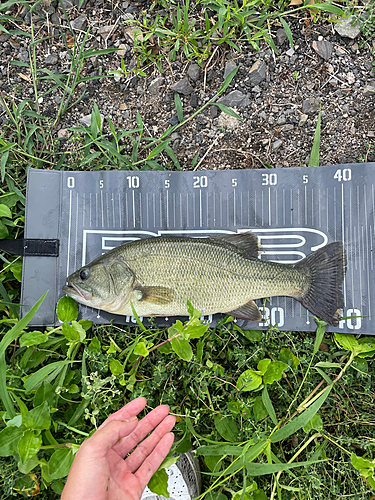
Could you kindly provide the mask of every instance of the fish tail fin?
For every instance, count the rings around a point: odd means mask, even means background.
[[[342,309],[344,305],[343,294],[341,290],[342,284],[346,270],[346,257],[342,242],[333,242],[312,253],[295,265],[295,267],[308,276],[309,286],[303,295],[299,297],[295,297],[301,304],[313,314],[324,321],[333,326],[337,326],[342,314]]]

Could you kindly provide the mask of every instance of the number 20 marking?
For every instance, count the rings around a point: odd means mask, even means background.
[[[194,180],[193,184],[193,188],[206,188],[208,185],[208,181],[207,176],[193,176],[193,180]]]

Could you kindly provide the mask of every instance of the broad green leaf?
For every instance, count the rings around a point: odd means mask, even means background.
[[[28,332],[24,333],[20,339],[20,346],[22,347],[26,346],[28,347],[33,345],[37,345],[46,342],[48,339],[48,335],[43,333],[39,331],[31,331],[33,332]]]
[[[66,321],[70,322],[74,320],[77,320],[78,316],[78,308],[76,302],[72,298],[67,296],[62,296],[58,302],[56,308],[56,312],[58,319],[62,322]]]
[[[258,463],[247,463],[246,465],[247,473],[251,476],[257,477],[258,476],[277,473],[277,472],[282,471],[289,470],[298,467],[307,467],[315,463],[320,463],[325,461],[319,460],[315,461],[308,461],[302,462],[284,463],[274,464],[262,463],[264,464]]]
[[[315,4],[308,5],[310,4],[304,5],[308,8],[313,9],[317,9],[332,13],[339,15],[337,16],[345,17],[345,12],[340,8],[336,6],[329,3],[325,3],[319,4],[313,3]]]
[[[87,331],[92,327],[93,323],[92,321],[88,320],[79,320],[79,322],[78,322],[82,327],[85,331]]]
[[[311,430],[313,429],[319,431],[323,429],[323,423],[320,415],[317,413],[309,420],[305,426],[303,426],[303,430],[307,433]]]
[[[322,361],[315,364],[315,367],[322,368],[340,368],[342,364],[338,363],[326,362]]]
[[[20,282],[22,282],[22,260],[19,259],[12,263],[10,267],[10,270],[13,274],[16,279]]]
[[[53,479],[59,479],[64,477],[68,475],[71,466],[73,462],[74,457],[72,449],[68,448],[60,448],[55,451],[52,455],[48,463],[48,472],[49,476]]]
[[[160,352],[164,354],[169,354],[174,351],[173,350],[172,346],[170,342],[168,342],[162,345],[158,348],[158,352]]]
[[[332,386],[332,384],[311,406],[304,411],[300,415],[293,419],[289,422],[283,427],[275,432],[270,438],[271,442],[275,443],[285,439],[296,432],[308,423],[318,411],[330,393]]]
[[[264,384],[271,384],[275,381],[279,380],[282,376],[283,371],[287,368],[288,368],[288,365],[280,361],[272,361],[268,366],[266,371],[263,377],[263,380]]]
[[[174,456],[170,455],[172,456],[167,456],[163,461],[159,467],[159,469],[166,469],[170,467],[176,463],[179,459],[179,457],[178,456]]]
[[[110,362],[110,370],[113,375],[117,376],[121,375],[124,371],[124,366],[116,359],[112,359]]]
[[[262,383],[262,376],[253,370],[247,370],[241,374],[237,381],[236,385],[237,389],[244,391],[251,391],[257,389]]]
[[[55,398],[55,392],[51,384],[45,381],[44,380],[36,392],[34,397],[33,404],[34,408],[35,408],[41,405],[45,402],[47,402],[50,407],[53,407]]]
[[[0,221],[0,237],[1,239],[5,239],[9,234],[8,230],[5,225],[4,225],[2,221]]]
[[[246,500],[251,500],[253,499],[253,495],[249,495],[249,493],[250,493],[257,490],[257,484],[255,481],[251,481],[253,482],[245,488],[245,492],[242,491],[244,490],[241,490],[233,494],[232,499],[233,500],[241,500],[239,499]]]
[[[240,330],[243,335],[249,340],[255,342],[260,342],[262,339],[262,331],[252,330]]]
[[[101,352],[101,344],[99,340],[95,336],[91,341],[88,347],[92,352],[99,353]]]
[[[70,363],[70,360],[66,360],[59,361],[57,362],[51,363],[43,367],[25,380],[24,385],[26,392],[31,391],[34,387],[38,385],[48,376],[54,372],[54,378],[58,375],[64,366]]]
[[[361,472],[361,474],[365,477],[367,477],[366,470],[366,469],[373,470],[375,469],[375,461],[371,461],[367,459],[360,457],[353,453],[351,453],[351,463],[355,469],[356,469]]]
[[[159,469],[161,470],[156,471],[150,480],[147,486],[154,493],[165,498],[169,498],[169,493],[167,489],[168,485],[168,475],[164,469]]]
[[[6,424],[7,427],[14,427],[12,426],[20,427],[22,424],[22,414],[17,414],[15,417],[10,420],[7,421]],[[26,412],[27,414],[27,411]]]
[[[268,366],[271,362],[271,359],[266,358],[259,361],[257,366],[257,370],[261,372],[263,376],[266,373]]]
[[[18,463],[18,468],[21,473],[26,474],[27,474],[32,470],[39,465],[39,460],[38,458],[35,454],[34,456],[30,458],[27,462],[23,463],[20,460]]]
[[[145,343],[143,342],[138,342],[134,350],[134,354],[138,356],[142,356],[146,357],[149,353],[149,351],[146,347]]]
[[[10,426],[12,427],[7,427],[3,429],[0,433],[0,457],[14,456],[18,451],[18,443],[24,432],[24,427]]]
[[[62,332],[68,342],[79,342],[80,340],[80,335],[78,331],[71,325],[66,321],[64,321],[62,327]]]
[[[47,401],[44,401],[43,403],[32,410],[29,411],[23,419],[23,423],[27,428],[39,430],[47,430],[50,428],[51,422],[49,407]]]
[[[20,456],[21,462],[24,463],[28,461],[32,457],[38,453],[42,444],[42,439],[40,435],[36,433],[33,429],[28,429],[24,431],[24,432],[18,443],[18,452]]]
[[[221,456],[213,456],[207,455],[205,456],[204,457],[204,461],[209,470],[212,472],[220,470],[221,466]],[[207,495],[206,498],[207,500],[210,498],[213,500],[213,498],[215,498],[214,492],[211,492],[211,495]],[[227,500],[227,496],[226,498],[222,500]],[[219,492],[218,497],[220,494]]]
[[[266,408],[264,404],[261,396],[256,396],[253,408],[253,412],[255,420],[260,421],[262,420],[269,415],[269,413]]]
[[[239,430],[235,419],[232,417],[217,415],[214,420],[215,427],[219,434],[227,441],[233,442],[237,441],[238,437]]]
[[[278,423],[275,411],[268,393],[267,386],[265,385],[263,390],[262,393],[262,400],[265,407],[267,411],[271,418],[271,419],[275,426]]]
[[[77,332],[79,336],[79,340],[82,342],[85,340],[86,336],[86,331],[80,323],[74,320],[72,322],[72,328]]]
[[[294,370],[299,365],[300,361],[292,352],[290,349],[286,348],[282,348],[279,353],[278,360],[286,364],[292,368]]]
[[[12,216],[11,212],[8,206],[4,205],[5,204],[0,204],[0,217],[4,217],[11,218]]]
[[[174,351],[180,358],[186,361],[190,361],[191,360],[193,356],[193,352],[191,347],[188,341],[182,339],[176,338],[172,338],[171,340],[171,344]]]

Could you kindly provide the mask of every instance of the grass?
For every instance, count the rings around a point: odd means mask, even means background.
[[[195,448],[202,468],[203,494],[213,500],[241,500],[339,498],[368,499],[372,494],[375,451],[372,347],[369,339],[326,334],[322,323],[315,334],[281,332],[271,326],[267,332],[242,331],[228,319],[213,330],[202,326],[195,315],[182,331],[180,324],[167,331],[159,328],[94,326],[87,322],[76,322],[75,307],[69,301],[61,304],[58,313],[63,325],[43,332],[27,331],[27,323],[34,310],[23,320],[18,319],[22,259],[1,254],[2,266],[0,273],[1,316],[0,371],[0,457],[0,500],[25,495],[37,486],[40,499],[54,499],[60,494],[68,468],[58,467],[60,453],[69,465],[74,450],[102,420],[129,399],[142,395],[147,396],[149,409],[161,403],[169,404],[177,419],[178,452]],[[26,175],[28,167],[64,169],[183,169],[170,146],[170,136],[205,108],[212,105],[229,86],[237,70],[229,75],[216,95],[193,115],[185,119],[180,97],[175,93],[175,108],[180,123],[152,138],[138,113],[133,130],[117,130],[109,119],[109,129],[103,130],[99,108],[94,105],[90,127],[72,129],[71,148],[64,151],[56,133],[56,125],[85,94],[88,81],[108,75],[83,76],[88,58],[105,54],[114,49],[87,50],[88,33],[79,40],[72,29],[71,39],[59,31],[69,59],[68,71],[59,74],[37,68],[37,48],[50,37],[38,38],[32,20],[29,28],[22,25],[30,42],[30,63],[16,63],[29,77],[35,94],[26,100],[20,88],[13,88],[13,94],[1,94],[1,102],[8,118],[0,133],[0,238],[21,238],[24,230]],[[123,63],[116,73],[125,81],[176,59],[206,63],[221,45],[235,50],[248,43],[256,50],[263,40],[273,49],[271,26],[284,26],[290,45],[294,45],[288,22],[290,15],[304,10],[314,20],[328,12],[339,13],[338,7],[288,6],[288,2],[258,1],[237,3],[226,0],[205,0],[199,5],[186,2],[177,5],[162,0],[161,7],[174,7],[172,17],[143,17],[133,22],[144,37],[135,39],[134,51],[139,67],[129,72]],[[374,12],[371,3],[360,5],[341,2],[342,9],[350,7],[364,20],[362,32],[370,40],[374,29]],[[0,27],[13,35],[19,32],[20,20],[6,13],[16,2],[11,0],[0,6]],[[38,101],[58,90],[62,100],[55,116],[42,116]],[[310,163],[319,166],[320,125],[318,121]],[[35,452],[27,446],[22,432],[32,432],[41,447]],[[41,94],[38,85],[48,82],[50,88]],[[29,425],[16,434],[21,419]],[[6,438],[9,427],[15,437],[11,443]],[[235,113],[221,105],[223,112]],[[41,2],[33,2],[32,10]]]

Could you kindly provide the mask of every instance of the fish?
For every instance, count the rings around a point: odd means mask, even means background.
[[[288,264],[258,259],[261,248],[258,238],[250,232],[201,238],[175,236],[162,236],[136,240],[113,249],[68,276],[63,292],[81,304],[118,315],[133,315],[131,303],[139,316],[187,316],[187,300],[204,315],[222,313],[252,321],[262,321],[262,315],[254,300],[276,296],[293,297],[315,316],[333,326],[337,326],[343,310],[343,294],[341,289],[346,270],[346,259],[343,243],[339,241],[332,242],[311,253],[296,263]]]

